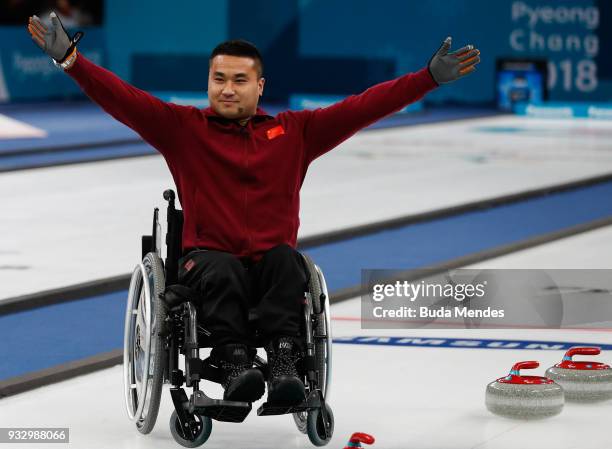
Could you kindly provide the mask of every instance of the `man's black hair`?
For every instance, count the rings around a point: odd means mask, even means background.
[[[209,64],[216,55],[227,55],[232,56],[247,57],[252,59],[256,62],[258,70],[258,75],[260,78],[263,74],[263,59],[259,51],[255,45],[245,40],[240,39],[236,40],[229,40],[217,45],[211,54],[209,60]]]

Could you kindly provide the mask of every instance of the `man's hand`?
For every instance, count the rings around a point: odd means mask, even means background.
[[[77,32],[72,39],[68,35],[55,11],[50,14],[51,24],[47,29],[37,16],[29,17],[28,29],[34,42],[47,54],[59,64],[63,63],[72,53],[75,49],[76,45],[83,35],[83,32]]]
[[[454,81],[476,70],[475,65],[480,62],[479,49],[474,49],[472,45],[468,45],[454,52],[449,53],[452,42],[452,37],[447,37],[437,52],[433,55],[428,64],[428,68],[433,79],[438,85]]]

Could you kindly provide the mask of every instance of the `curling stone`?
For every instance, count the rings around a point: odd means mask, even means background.
[[[363,433],[357,432],[353,433],[344,449],[362,448],[361,443],[370,445],[375,442],[375,438],[373,436]]]
[[[575,355],[597,355],[601,353],[600,348],[596,347],[575,347],[569,349],[566,353],[561,362],[550,368],[546,371],[546,376],[562,386],[566,397],[568,401],[581,402],[592,402],[606,400],[612,398],[612,369],[609,365],[602,363],[587,361],[575,361],[571,359]]]
[[[561,412],[564,404],[564,393],[562,388],[552,380],[545,377],[535,376],[524,376],[520,374],[520,369],[536,369],[540,364],[536,361],[525,361],[516,363],[512,368],[508,376],[500,378],[488,385],[486,389],[486,398],[485,403],[488,410],[495,414],[511,418],[524,419],[535,419],[553,416]]]

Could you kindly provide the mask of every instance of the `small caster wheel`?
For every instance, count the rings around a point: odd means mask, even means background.
[[[307,421],[307,434],[312,444],[316,446],[324,446],[329,443],[332,437],[334,428],[334,419],[332,411],[328,404],[325,405],[328,417],[327,423],[325,423],[320,409],[316,409],[308,412]],[[327,435],[325,431],[326,426],[328,430]]]
[[[194,438],[185,438],[181,429],[177,413],[174,411],[170,418],[170,430],[173,437],[176,442],[184,447],[193,448],[197,447],[205,443],[211,434],[212,428],[212,419],[206,416],[192,415],[193,420],[192,424],[195,428]]]

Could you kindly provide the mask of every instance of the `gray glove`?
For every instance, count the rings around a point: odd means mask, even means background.
[[[468,45],[454,52],[449,53],[452,42],[452,37],[447,37],[437,52],[433,55],[428,64],[428,68],[431,75],[434,80],[438,85],[454,81],[476,70],[475,65],[480,62],[480,51],[471,45]]]
[[[68,35],[56,13],[52,12],[50,15],[51,25],[47,28],[36,15],[29,18],[28,29],[34,42],[47,54],[58,63],[62,63],[71,54],[79,40],[83,37],[83,32],[77,32],[71,39]]]

